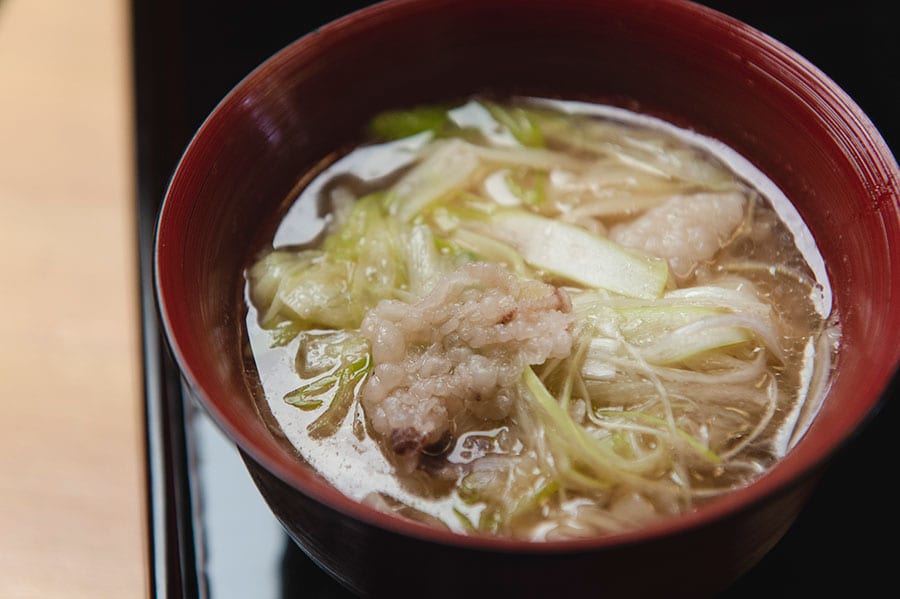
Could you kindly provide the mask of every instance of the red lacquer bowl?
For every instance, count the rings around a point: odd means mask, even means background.
[[[721,590],[758,561],[782,536],[806,502],[826,464],[871,415],[898,369],[900,346],[900,171],[881,137],[856,104],[826,76],[788,48],[744,24],[700,6],[676,0],[394,0],[348,16],[293,43],[257,68],[220,103],[190,143],[171,180],[157,227],[156,270],[159,306],[173,353],[197,399],[240,450],[263,496],[294,539],[314,560],[359,594],[378,596],[489,596],[497,592],[540,597],[566,594],[701,595]],[[304,173],[330,153],[357,141],[366,121],[379,110],[460,97],[483,91],[611,102],[666,118],[726,142],[772,179],[793,202],[810,227],[826,262],[844,332],[832,388],[815,423],[793,452],[757,482],[693,513],[629,533],[589,540],[542,544],[464,537],[390,517],[348,499],[320,479],[276,439],[259,416],[246,381],[242,354],[242,267],[295,195]]]

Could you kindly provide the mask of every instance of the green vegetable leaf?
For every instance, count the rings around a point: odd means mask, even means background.
[[[611,410],[596,410],[596,415],[607,418],[630,418],[657,427],[661,430],[666,431],[669,425],[665,420],[642,412],[633,411]],[[712,463],[720,463],[721,459],[716,453],[687,432],[679,428],[675,430],[679,438],[683,441],[700,456]]]
[[[507,107],[491,102],[485,102],[484,105],[495,119],[509,130],[512,135],[522,144],[529,147],[541,147],[545,146],[543,135],[535,120],[533,120],[529,112],[521,107]]]
[[[525,262],[539,269],[561,276],[585,286],[606,289],[622,295],[650,299],[662,296],[668,277],[668,266],[665,260],[638,254],[612,241],[577,226],[517,209],[501,209],[491,215],[488,226],[474,222],[465,224],[484,234],[492,236],[513,246],[520,252]]]
[[[334,374],[337,378],[335,394],[326,410],[307,427],[307,431],[312,438],[323,438],[334,434],[347,414],[355,398],[355,386],[371,368],[371,355],[367,354]]]
[[[476,532],[477,530],[476,526],[472,522],[458,507],[454,507],[453,512],[456,517],[465,530],[470,533]]]
[[[288,393],[284,397],[285,402],[306,411],[314,410],[323,404],[323,400],[319,397],[333,388],[340,381],[340,375],[336,374],[332,374],[318,379],[311,383]]]
[[[387,111],[379,114],[373,118],[369,125],[369,130],[375,137],[386,140],[394,140],[409,137],[427,131],[431,131],[437,135],[452,124],[445,107],[421,106],[407,110]]]
[[[532,206],[538,206],[544,203],[546,195],[547,172],[541,171],[532,171],[529,169],[517,169],[506,174],[505,181],[509,190],[525,204]]]

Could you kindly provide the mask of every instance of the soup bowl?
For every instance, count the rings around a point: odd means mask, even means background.
[[[747,25],[712,10],[680,0],[393,0],[353,13],[295,41],[255,69],[222,100],[192,139],[172,176],[159,217],[155,259],[158,305],[171,350],[193,395],[240,451],[264,499],[296,543],[320,566],[362,596],[488,596],[499,591],[538,597],[584,592],[641,595],[712,594],[724,588],[755,564],[784,534],[813,493],[824,469],[883,403],[900,362],[896,333],[900,324],[900,172],[893,156],[867,116],[834,82],[794,51]],[[833,380],[817,417],[798,445],[758,480],[690,513],[628,532],[583,540],[539,542],[465,536],[391,516],[347,498],[301,461],[257,406],[252,361],[245,351],[243,272],[253,254],[268,243],[273,230],[317,166],[358,143],[368,119],[382,110],[461,98],[480,91],[601,102],[651,114],[724,142],[764,173],[783,191],[806,222],[824,258],[842,331]]]

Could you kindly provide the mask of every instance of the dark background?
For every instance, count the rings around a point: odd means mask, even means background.
[[[155,597],[193,596],[198,593],[197,575],[202,569],[193,550],[194,531],[190,519],[190,471],[186,464],[182,401],[176,372],[158,330],[150,280],[153,225],[169,176],[194,131],[217,103],[242,77],[277,50],[316,27],[371,2],[280,0],[132,0],[133,13],[138,185],[138,223],[144,344],[150,498],[151,561]],[[898,422],[896,400],[883,402],[881,413],[843,449],[827,472],[817,494],[776,549],[722,597],[777,596],[843,591],[865,596],[897,593],[893,573],[897,522],[895,497],[887,490],[898,452],[890,437]],[[893,150],[900,147],[900,40],[889,2],[769,2],[763,0],[703,2],[767,33],[804,55],[844,88],[867,113]],[[346,594],[297,550],[289,547],[280,566],[284,596],[341,597]],[[889,397],[899,394],[896,376]],[[899,338],[898,331],[883,332]]]

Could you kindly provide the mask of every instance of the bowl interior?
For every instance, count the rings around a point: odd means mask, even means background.
[[[358,518],[422,536],[460,543],[448,535],[384,517],[343,497],[298,463],[261,421],[249,392],[242,355],[243,267],[296,195],[305,173],[326,157],[357,142],[366,121],[379,110],[465,97],[480,91],[608,102],[656,115],[724,141],[772,179],[794,203],[811,230],[826,261],[843,332],[836,373],[828,400],[806,437],[785,460],[754,485],[694,514],[635,534],[662,534],[736,509],[779,488],[824,460],[869,415],[897,368],[900,352],[895,333],[900,327],[900,221],[898,167],[878,133],[856,105],[818,70],[777,42],[743,24],[699,6],[671,0],[539,1],[526,0],[436,1],[395,0],[347,17],[293,43],[253,72],[222,101],[191,142],[171,180],[159,222],[156,257],[158,298],[168,338],[182,371],[211,415],[243,450],[289,484]]]

